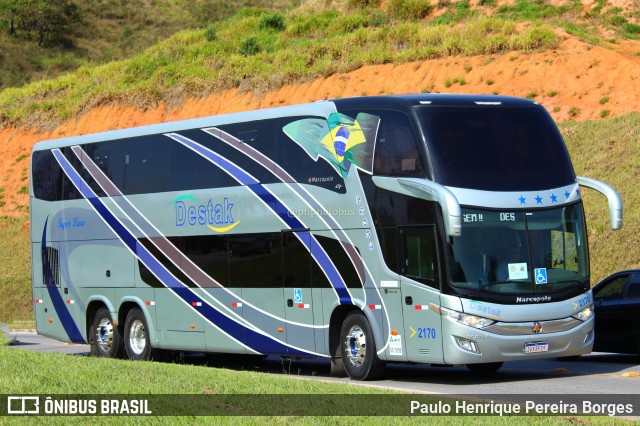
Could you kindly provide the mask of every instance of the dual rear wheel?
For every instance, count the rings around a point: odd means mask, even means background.
[[[104,306],[97,311],[92,322],[90,343],[92,355],[100,357],[117,358],[121,358],[125,357],[132,360],[149,360],[159,353],[151,347],[147,323],[143,313],[139,308],[132,308],[127,315],[123,329],[115,325],[110,313]]]

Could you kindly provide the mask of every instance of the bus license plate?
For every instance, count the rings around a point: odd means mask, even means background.
[[[524,353],[534,353],[547,352],[549,347],[549,346],[548,342],[533,342],[531,343],[525,343],[524,348]]]

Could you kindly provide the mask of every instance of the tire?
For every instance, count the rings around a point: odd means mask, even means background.
[[[494,373],[498,371],[502,366],[504,362],[493,362],[491,363],[467,364],[466,366],[472,373],[485,375]]]
[[[154,358],[158,359],[158,353],[152,348],[148,331],[148,326],[143,313],[139,308],[132,308],[126,317],[124,333],[124,346],[127,357],[132,360],[150,360]]]
[[[380,377],[384,371],[385,363],[378,358],[375,341],[373,335],[369,322],[361,312],[353,311],[347,315],[342,326],[340,336],[340,344],[342,356],[342,363],[347,374],[351,379],[358,380],[371,380]]]
[[[96,313],[93,319],[90,331],[90,341],[91,353],[93,356],[110,358],[121,358],[123,355],[123,344],[121,334],[117,326],[114,325],[111,315],[108,309],[101,307]]]
[[[347,377],[347,373],[345,367],[342,356],[342,347],[339,343],[333,352],[331,357],[330,368],[330,377]]]

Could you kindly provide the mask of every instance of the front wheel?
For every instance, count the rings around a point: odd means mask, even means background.
[[[98,309],[93,319],[91,328],[90,339],[91,354],[98,357],[119,358],[123,356],[123,347],[121,335],[119,329],[113,322],[112,317],[108,309],[103,307]]]
[[[128,358],[132,360],[148,360],[152,358],[153,351],[150,340],[147,323],[143,313],[139,308],[133,308],[126,317],[124,335],[125,350]]]
[[[350,378],[356,380],[369,380],[377,378],[383,373],[385,365],[384,361],[380,360],[377,355],[376,346],[372,331],[369,322],[362,313],[354,311],[347,315],[343,323],[341,330],[341,342],[342,362],[347,373]]]

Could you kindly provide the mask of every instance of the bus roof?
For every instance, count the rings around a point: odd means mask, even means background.
[[[362,108],[363,103],[370,107],[385,108],[404,108],[423,105],[442,106],[458,106],[462,107],[485,106],[516,106],[521,107],[530,106],[540,106],[537,102],[527,99],[507,96],[464,94],[455,94],[428,93],[424,94],[394,95],[345,98],[331,100],[341,109],[348,109],[352,106]]]
[[[347,109],[351,107],[384,108],[392,108],[405,109],[410,107],[423,105],[444,106],[477,106],[481,105],[506,106],[540,106],[537,102],[526,99],[505,96],[487,95],[435,94],[410,94],[408,95],[395,95],[343,98],[318,101],[310,103],[255,110],[149,125],[44,141],[37,143],[34,147],[34,151],[88,143],[120,139],[155,134],[174,132],[189,129],[210,127],[224,124],[294,116],[315,116],[326,117],[340,108]]]

